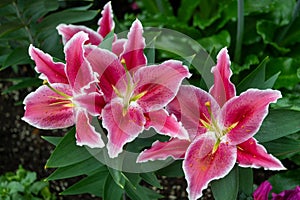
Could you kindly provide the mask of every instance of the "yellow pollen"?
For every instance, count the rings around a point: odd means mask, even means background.
[[[126,62],[124,58],[121,59],[121,64],[124,65],[126,65]]]
[[[205,101],[205,106],[208,107],[212,106],[211,105],[211,104],[208,100],[206,103]]]

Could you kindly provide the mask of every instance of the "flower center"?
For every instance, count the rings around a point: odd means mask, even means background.
[[[54,105],[63,104],[63,106],[68,107],[75,107],[75,105],[72,101],[72,97],[52,87],[47,80],[44,80],[43,84],[45,85],[50,89],[57,94],[61,96],[62,97],[50,96],[48,97],[50,98],[54,98],[52,99],[58,100],[54,103],[49,104],[51,105]]]
[[[214,116],[211,109],[211,104],[208,100],[205,104],[206,107],[210,116],[210,120],[207,116],[204,116],[206,120],[200,119],[200,121],[205,129],[206,128],[209,131],[215,133],[217,140],[214,146],[212,154],[213,153],[217,150],[217,149],[221,141],[223,136],[224,136],[234,128],[237,126],[238,122],[236,122],[232,124],[228,127],[225,127],[219,123],[219,122]]]
[[[115,94],[123,100],[123,111],[122,113],[124,117],[127,114],[128,108],[131,102],[135,102],[136,101],[142,97],[148,92],[146,91],[144,91],[138,94],[134,94],[134,90],[136,86],[133,82],[131,75],[128,70],[126,66],[125,59],[122,59],[121,62],[123,65],[125,69],[126,80],[124,79],[123,78],[124,84],[125,86],[126,84],[126,90],[123,95],[116,87],[112,85],[113,91],[114,89]]]

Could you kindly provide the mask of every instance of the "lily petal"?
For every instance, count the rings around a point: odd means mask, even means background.
[[[145,128],[148,129],[152,127],[160,134],[166,135],[180,139],[189,139],[189,135],[180,122],[178,122],[176,118],[173,114],[169,115],[169,114],[165,109],[161,109],[161,110],[145,113],[145,116],[147,120],[146,125],[145,123]]]
[[[103,39],[104,38],[95,31],[85,26],[75,25],[68,24],[70,25],[62,24],[61,24],[56,27],[56,28],[58,31],[58,32],[62,37],[63,44],[65,44],[77,33],[81,31],[82,31],[88,34],[88,37],[89,39],[85,41],[85,44],[90,44],[88,43],[95,45],[99,45]]]
[[[201,120],[207,122],[211,119],[211,115],[208,108],[205,103],[210,102],[210,109],[213,115],[217,117],[218,111],[219,113],[220,108],[218,104],[210,94],[203,90],[199,88],[193,86],[189,86],[183,85],[185,86],[181,86],[174,100],[170,102],[167,106],[167,110],[175,115],[179,121],[181,121],[184,127],[188,132],[192,141],[196,135],[203,134],[208,130],[205,127],[201,122]]]
[[[223,116],[223,123],[225,127],[232,127],[234,124],[234,128],[226,135],[228,140],[232,145],[236,145],[246,141],[252,137],[259,129],[262,123],[268,112],[268,107],[270,103],[274,102],[281,97],[281,93],[278,91],[269,89],[267,90],[250,89],[238,96],[231,99],[223,106],[221,115]]]
[[[230,81],[230,78],[232,74],[232,72],[230,68],[230,61],[228,53],[227,48],[223,48],[219,53],[217,57],[217,64],[216,66],[212,68],[212,72],[214,75],[214,84],[211,88],[210,90],[210,94],[214,97],[221,107],[225,104],[224,103],[236,95],[234,94],[236,93],[234,84]]]
[[[164,160],[168,158],[169,157],[171,157],[176,160],[179,159],[183,159],[185,155],[185,153],[187,149],[190,144],[190,141],[186,140],[182,140],[174,138],[173,138],[166,142],[155,141],[152,145],[150,149],[147,149],[141,152],[137,159],[138,163],[150,161],[159,160]]]
[[[125,74],[125,70],[121,63],[119,61],[117,56],[111,52],[107,50],[98,48],[99,47],[93,46],[87,46],[89,47],[85,47],[86,53],[86,57],[92,68],[98,75],[99,82],[98,85],[100,86],[101,90],[108,101],[113,97],[114,91],[112,86],[116,86],[117,85],[119,81],[123,80],[122,78]]]
[[[267,153],[266,149],[261,145],[260,146],[254,138],[250,138],[250,139],[242,143],[237,146],[237,161],[241,167],[250,167],[254,168],[263,167],[266,169],[275,170],[281,170],[286,169],[278,159],[271,155]]]
[[[124,50],[124,46],[127,41],[127,39],[119,39],[115,40],[112,44],[112,52],[118,56],[119,57],[122,53]]]
[[[186,153],[185,158],[183,162],[183,168],[188,185],[187,190],[190,200],[196,200],[202,196],[202,191],[207,188],[210,181],[222,178],[227,175],[234,166],[236,159],[236,147],[228,145],[224,143],[220,143],[218,148],[216,152],[212,153],[216,140],[213,132],[208,132],[205,134],[201,135],[195,139],[189,147]]]
[[[32,43],[29,47],[29,54],[31,57],[31,59],[35,61],[36,66],[35,70],[39,73],[42,73],[48,81],[50,83],[63,83],[67,84],[68,83],[68,79],[67,78],[64,70],[65,66],[63,63],[59,62],[53,62],[53,61],[52,57],[48,54],[45,53],[37,48],[33,47]]]
[[[145,66],[147,62],[146,57],[143,52],[145,47],[145,40],[143,36],[143,28],[141,23],[137,18],[133,23],[128,34],[128,39],[124,47],[124,51],[121,56],[125,61],[126,66],[128,71],[132,74],[138,69],[143,66]]]
[[[96,132],[94,127],[91,124],[92,116],[88,115],[88,114],[85,110],[81,109],[78,109],[76,112],[76,144],[80,146],[85,145],[86,145],[92,148],[101,148],[105,146],[105,145],[102,139],[101,138],[100,134]]]
[[[101,113],[102,109],[105,105],[104,96],[97,92],[94,92],[90,93],[77,95],[73,97],[73,102],[79,107],[81,107],[87,110],[89,114],[93,115],[94,116],[99,116]]]
[[[264,181],[253,193],[253,196],[254,200],[268,200],[268,198],[269,194],[272,189],[272,185],[268,181]]]
[[[42,85],[35,91],[26,96],[23,103],[25,104],[25,113],[22,119],[31,125],[37,128],[42,129],[50,129],[65,128],[74,125],[74,117],[73,108],[70,106],[71,102],[64,99],[59,95],[51,90],[48,86]],[[52,87],[68,95],[71,95],[71,89],[67,84],[53,83]]]
[[[185,77],[189,77],[190,75],[186,66],[182,65],[180,61],[170,60],[158,65],[154,65],[141,68],[134,73],[134,83],[136,83],[135,93],[136,95],[144,93],[142,97],[138,99],[138,103],[144,110],[144,112],[149,112],[161,109],[169,103],[175,96],[179,89],[180,84]]]
[[[83,45],[88,39],[88,34],[87,34],[83,32],[77,32],[65,46],[64,51],[65,51],[66,63],[66,72],[69,82],[70,85],[73,89],[75,93],[81,93],[81,92],[85,87],[89,86],[92,82],[96,82],[96,78],[94,74],[90,65],[84,56],[84,52]]]
[[[102,112],[103,126],[108,132],[108,141],[107,145],[108,153],[111,158],[117,157],[119,153],[121,153],[125,144],[135,139],[138,135],[140,133],[144,130],[145,118],[142,111],[138,106],[134,106],[130,105],[124,116],[124,112],[123,105],[120,101],[114,101],[105,106]]]
[[[103,8],[102,13],[101,11],[102,16],[99,20],[98,23],[99,27],[97,31],[103,38],[114,29],[115,25],[113,19],[113,11],[111,6],[111,2],[109,1]]]

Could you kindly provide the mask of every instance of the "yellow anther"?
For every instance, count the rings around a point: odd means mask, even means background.
[[[131,101],[136,101],[142,97],[147,93],[147,91],[143,91],[145,92],[142,92],[134,96],[129,100]]]
[[[208,107],[212,106],[211,105],[210,101],[206,101],[208,102],[205,102],[205,106]]]
[[[199,119],[202,124],[205,128],[210,129],[211,127],[210,123],[207,122],[202,119]]]
[[[126,62],[124,58],[121,59],[121,64],[124,65],[126,65]]]
[[[236,122],[231,125],[226,129],[228,133],[230,131],[237,126],[239,122]]]
[[[112,87],[114,91],[118,97],[123,98],[123,96],[119,91],[113,84]]]

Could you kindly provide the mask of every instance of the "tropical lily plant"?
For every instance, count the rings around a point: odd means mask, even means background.
[[[196,199],[202,196],[202,191],[207,188],[209,183],[213,180],[222,178],[228,174],[232,169],[236,162],[243,167],[261,167],[272,170],[280,170],[285,169],[279,160],[267,153],[264,147],[258,143],[253,137],[261,125],[268,112],[268,105],[281,97],[280,91],[270,90],[266,90],[250,89],[236,97],[235,87],[230,80],[231,73],[229,56],[226,48],[223,48],[218,55],[217,65],[212,70],[215,81],[209,92],[209,93],[193,86],[181,86],[175,99],[167,107],[169,112],[174,114],[182,123],[189,133],[189,140],[182,140],[173,138],[167,142],[155,142],[150,149],[143,151],[138,158],[138,162],[144,162],[150,160],[161,159],[165,159],[170,156],[176,159],[184,159],[183,164],[183,168],[188,185],[187,189],[190,199]]]

